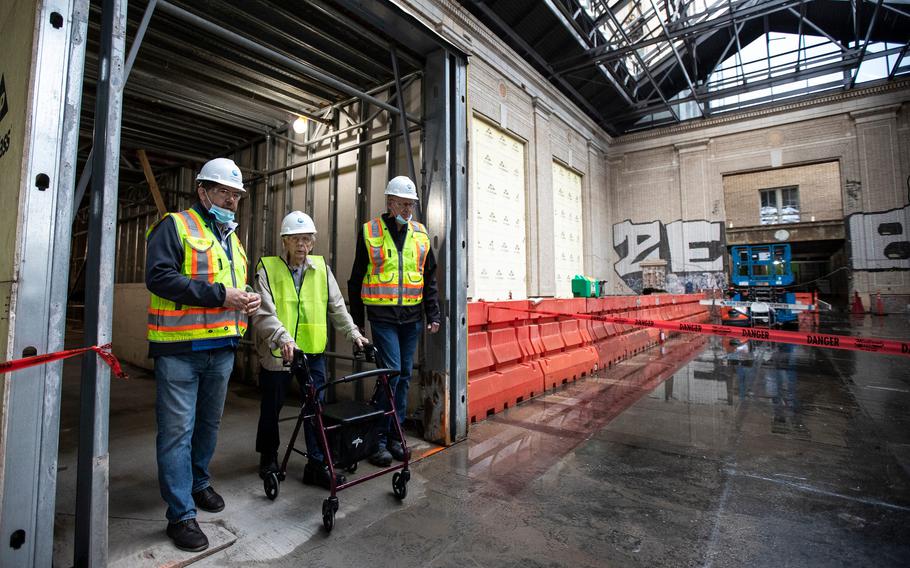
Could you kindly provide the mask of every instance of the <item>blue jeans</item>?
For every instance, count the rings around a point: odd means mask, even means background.
[[[261,405],[256,440],[256,451],[262,454],[275,455],[280,447],[279,426],[279,415],[284,403],[286,392],[291,380],[291,371],[272,371],[261,369],[260,374]],[[324,458],[313,419],[304,421],[304,434],[308,457],[312,460],[322,462]],[[307,360],[311,379],[316,389],[325,384],[326,376],[325,355],[308,355]],[[324,401],[325,391],[319,393],[320,401]]]
[[[370,321],[373,341],[379,352],[383,367],[400,370],[400,374],[389,381],[394,398],[396,413],[399,424],[403,423],[406,416],[409,386],[417,342],[423,325],[422,321],[404,324]],[[387,411],[391,409],[384,391],[380,389],[377,394],[376,401],[380,408]],[[387,434],[394,431],[390,420],[380,438],[380,445],[385,446]]]
[[[209,463],[214,453],[230,375],[234,364],[234,349],[213,350],[155,357],[157,436],[156,444],[160,494],[168,506],[166,517],[172,523],[195,517],[197,512],[191,495],[210,486]]]

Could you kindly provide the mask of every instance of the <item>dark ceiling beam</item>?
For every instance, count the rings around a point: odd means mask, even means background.
[[[907,52],[910,47],[910,41],[903,46],[897,58],[895,63],[889,73],[888,78],[889,82],[893,80],[900,65]]]
[[[805,67],[797,72],[792,72],[756,80],[749,80],[747,84],[743,84],[711,90],[711,85],[707,84],[700,87],[699,95],[708,102],[732,96],[743,94],[764,88],[787,84],[793,82],[848,70],[856,66],[857,58],[854,56],[847,60],[839,59],[831,63],[810,67]],[[652,105],[616,117],[617,122],[624,122],[633,119],[640,118],[664,110],[660,105]],[[865,60],[871,60],[899,53],[903,48],[897,47],[868,54]],[[673,103],[686,102],[695,100],[692,95],[674,99]],[[749,76],[764,74],[765,70],[757,70]],[[772,71],[784,68],[779,66],[772,69]],[[843,85],[842,78],[837,84]],[[831,58],[830,54],[821,58]]]
[[[691,93],[696,97],[696,105],[701,116],[705,117],[705,112],[700,101],[698,99],[695,86],[689,75],[688,71],[683,62],[682,58],[673,41],[670,37],[667,28],[662,19],[658,16],[658,21],[666,37],[675,57],[679,67],[683,74]],[[653,0],[649,0],[650,3],[655,12],[657,12],[657,8]]]
[[[804,3],[807,0],[773,0],[756,5],[739,9],[735,8],[752,0],[744,0],[733,5],[733,11],[721,17],[691,25],[672,29],[668,28],[670,38],[674,40],[714,32],[720,27],[728,26],[764,16],[773,13]],[[665,36],[658,36],[628,44],[618,48],[611,48],[603,46],[587,50],[585,54],[560,61],[553,64],[557,72],[561,74],[589,67],[594,62],[602,63],[614,59],[624,57],[631,53],[656,44],[667,41]]]
[[[674,107],[669,103],[652,75],[648,66],[642,59],[637,50],[633,50],[632,53],[634,57],[640,64],[644,73],[654,88],[656,93],[663,102],[666,107],[678,122],[679,116]],[[607,8],[607,12],[611,20],[627,44],[632,43],[622,26],[609,8]],[[692,94],[695,94],[694,89]]]
[[[564,4],[557,4],[552,0],[544,0],[545,4],[570,34],[574,36],[579,46],[586,50],[593,46],[591,38],[586,37],[586,32],[571,15],[567,14],[564,9]],[[617,76],[616,69],[612,69],[599,65],[594,65],[619,94],[623,97],[627,104],[634,105],[633,97],[628,93],[621,77]],[[596,32],[597,28],[592,25],[588,22],[590,29]],[[586,13],[582,11],[576,15],[576,17],[584,15],[586,18]],[[623,63],[624,70],[628,76],[629,74]],[[554,78],[555,74],[551,73],[550,78]],[[574,0],[562,0],[565,1],[574,2]]]
[[[860,71],[861,66],[865,57],[872,33],[876,24],[877,19],[883,0],[878,0],[875,7],[874,11],[867,29],[862,47],[858,56],[858,62],[856,66],[856,69],[851,78],[847,87],[848,90],[853,88]]]
[[[787,8],[787,10],[794,15],[801,18],[807,25],[830,41],[833,44],[839,48],[842,52],[846,53],[851,50],[845,46],[839,41],[826,32],[822,28],[811,21],[805,14],[801,14],[791,7]]]
[[[504,34],[532,59],[534,63],[546,71],[548,75],[552,75],[553,71],[549,63],[506,23],[482,0],[471,0],[471,4],[478,10]],[[609,121],[583,96],[563,77],[554,77],[554,81],[574,98],[576,103],[580,105],[593,117],[597,117],[598,122],[612,135],[616,135],[618,132],[615,126]]]

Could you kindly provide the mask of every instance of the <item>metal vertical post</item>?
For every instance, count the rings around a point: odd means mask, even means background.
[[[22,214],[18,250],[9,242],[10,253],[28,261],[19,264],[17,280],[11,288],[16,298],[9,315],[23,314],[10,322],[10,357],[57,351],[63,348],[69,273],[71,215],[88,16],[89,0],[50,0],[35,6],[33,75],[21,119],[27,121],[24,143],[29,150],[21,181],[19,210]],[[62,364],[58,362],[17,372],[8,383],[5,416],[5,453],[2,460],[2,499],[0,503],[0,566],[48,566],[52,565]]]
[[[360,231],[363,225],[371,215],[371,172],[372,146],[365,143],[370,139],[371,128],[370,111],[369,106],[362,100],[359,104],[359,120],[362,125],[358,132],[357,144],[360,145],[357,156],[356,175],[357,194],[355,231]],[[355,386],[355,400],[364,400],[364,381],[356,381]],[[354,361],[354,372],[362,371],[362,365],[360,361]]]
[[[126,65],[122,81],[119,88],[122,90],[130,73],[135,60],[142,43],[153,13],[157,4],[157,0],[149,0],[127,57]],[[76,187],[76,196],[71,217],[71,224],[75,219],[75,215],[80,205],[92,174],[94,146],[90,151]]]
[[[406,117],[406,103],[401,83],[396,52],[393,46],[390,51],[392,65],[393,69],[395,86],[397,95],[397,104],[400,117]],[[399,120],[400,127],[406,153],[406,163],[408,167],[408,174],[411,180],[416,183],[416,174],[414,166],[413,154],[408,129],[408,125],[406,120]]]
[[[337,273],[337,246],[338,240],[337,236],[338,224],[338,177],[339,157],[335,155],[329,159],[329,186],[328,190],[329,200],[329,215],[330,225],[329,229],[330,243],[329,265],[333,273]],[[340,127],[340,109],[334,109],[331,118],[331,126],[333,133],[330,143],[330,152],[336,152],[339,148],[339,142],[338,131]],[[328,361],[328,376],[333,378],[336,374],[336,357],[330,357]],[[335,332],[333,328],[333,333],[329,335],[327,349],[333,353],[336,347]],[[327,390],[327,398],[330,402],[335,400],[336,390],[332,384]]]
[[[425,337],[426,401],[424,423],[426,438],[447,445],[467,436],[467,329],[466,325],[467,261],[467,202],[466,141],[467,131],[466,92],[466,63],[464,57],[442,50],[427,55],[423,85],[423,98],[425,133],[422,168],[425,188],[425,215],[433,249],[437,256],[442,323],[439,333]]]
[[[306,178],[305,189],[305,212],[312,215],[315,202],[315,174],[314,172],[315,164],[310,163],[306,165],[305,174]],[[316,126],[314,121],[307,121],[307,135],[306,139],[308,142],[315,137]],[[306,160],[308,161],[313,158],[314,154],[315,146],[309,143],[306,147]]]
[[[127,0],[103,0],[101,14],[101,32],[99,40],[99,67],[93,136],[96,144],[93,157],[87,265],[86,269],[85,345],[110,343],[113,305],[114,231],[116,225],[120,138],[127,4]],[[109,457],[108,445],[110,370],[98,357],[83,357],[80,397],[80,421],[76,503],[74,564],[78,566],[107,566]]]

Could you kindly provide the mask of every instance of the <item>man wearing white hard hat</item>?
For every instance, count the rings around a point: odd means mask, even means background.
[[[256,289],[262,298],[262,305],[253,317],[256,334],[256,345],[261,367],[259,378],[262,400],[255,447],[260,454],[260,477],[264,478],[278,469],[277,454],[280,445],[278,423],[286,392],[291,380],[291,373],[285,365],[293,359],[295,348],[305,352],[311,379],[317,389],[325,383],[326,374],[325,351],[328,338],[328,321],[357,346],[362,346],[366,341],[346,310],[345,302],[334,276],[322,256],[312,255],[317,232],[313,220],[304,212],[294,211],[282,220],[281,233],[284,257],[270,256],[261,258],[257,268]],[[330,477],[312,420],[305,420],[304,431],[308,458],[303,477],[304,483],[330,487]],[[344,476],[338,473],[336,483],[344,483]]]
[[[417,342],[423,329],[430,333],[437,333],[440,325],[440,312],[436,282],[436,263],[427,229],[412,217],[418,198],[415,183],[406,176],[397,176],[389,182],[385,191],[387,212],[364,224],[359,234],[348,289],[352,315],[355,323],[363,329],[367,318],[370,322],[373,342],[379,350],[384,366],[400,370],[399,376],[390,380],[398,421],[402,424],[406,416],[409,387]],[[393,458],[403,462],[404,454],[401,441],[389,438],[389,427],[381,438],[379,451],[370,458],[372,464],[383,467],[388,466]],[[380,390],[376,399],[388,411],[390,406]]]
[[[198,203],[184,211],[164,215],[147,233],[146,285],[151,293],[147,327],[149,357],[153,358],[156,382],[157,456],[159,487],[167,508],[167,534],[179,549],[199,552],[208,547],[208,540],[196,521],[197,508],[211,512],[223,511],[225,503],[211,485],[208,467],[214,452],[236,348],[247,327],[247,318],[259,308],[259,294],[245,291],[248,270],[246,253],[235,232],[234,216],[245,191],[239,169],[231,159],[219,158],[205,163],[196,179]]]

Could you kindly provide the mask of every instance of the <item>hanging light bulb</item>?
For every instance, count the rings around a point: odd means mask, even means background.
[[[307,119],[299,115],[292,124],[292,127],[295,133],[302,134],[306,132],[307,126]]]

